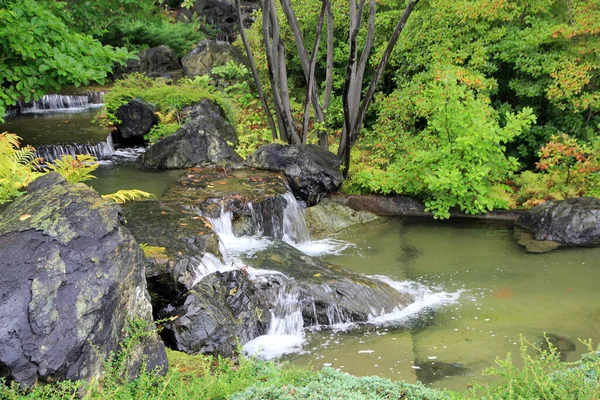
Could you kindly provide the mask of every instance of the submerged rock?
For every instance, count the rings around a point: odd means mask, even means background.
[[[152,325],[152,313],[144,275],[144,253],[123,224],[123,220],[119,206],[100,197],[94,190],[83,184],[68,185],[57,173],[50,173],[38,179],[29,187],[26,195],[16,199],[1,211],[0,218],[0,269],[2,273],[0,280],[0,376],[31,386],[38,381],[49,382],[65,379],[76,380],[102,376],[102,363],[100,357],[119,351],[127,319],[141,319]],[[146,358],[148,370],[159,366],[166,370],[167,362],[164,346],[156,335],[151,335],[134,348],[132,363],[139,367],[141,359]]]
[[[204,278],[190,291],[182,305],[173,312],[176,316],[174,321],[165,324],[165,337],[175,349],[191,354],[211,354],[229,357],[235,354],[238,342],[242,345],[255,338],[267,332],[271,318],[267,301],[256,289],[253,284],[242,271],[237,270],[222,273],[218,272],[209,275]]]
[[[516,225],[533,233],[535,240],[542,241],[554,241],[566,246],[591,246],[600,244],[600,199],[587,197],[569,199],[562,201],[549,201],[539,205],[525,213],[516,220]]]
[[[246,164],[252,167],[284,173],[295,196],[309,205],[316,204],[327,194],[338,190],[343,181],[343,177],[339,170],[341,165],[340,161],[334,154],[315,145],[290,145],[270,144],[261,147],[246,160]]]
[[[349,207],[334,203],[322,202],[314,206],[308,207],[305,211],[305,217],[312,237],[323,237],[328,236],[343,230],[351,226],[372,221],[378,218],[375,214],[362,211],[355,211]]]
[[[153,105],[138,98],[132,100],[128,103],[121,106],[117,109],[116,116],[121,122],[117,126],[112,138],[116,144],[126,147],[141,145],[145,143],[144,137],[158,121],[158,117],[153,113],[157,110]]]
[[[549,351],[551,345],[555,349],[558,354],[561,361],[566,361],[568,356],[576,350],[576,346],[574,342],[567,338],[566,337],[554,334],[544,334],[544,336],[541,340],[542,342],[539,348],[543,351]]]
[[[136,160],[137,164],[145,168],[156,169],[182,169],[196,166],[209,165],[233,166],[241,163],[242,159],[230,146],[227,142],[235,131],[222,115],[216,118],[214,113],[210,109],[207,113],[199,114],[189,122],[180,128],[175,133],[160,140],[151,146]]]
[[[276,303],[282,289],[297,297],[304,321],[304,326],[318,325],[329,325],[348,322],[366,322],[370,316],[375,316],[401,309],[414,302],[413,296],[407,293],[400,293],[385,283],[325,262],[307,255],[284,242],[274,240],[274,243],[265,249],[257,252],[246,259],[249,264],[268,270],[279,272],[283,275],[267,275],[259,284],[265,296],[269,297],[272,303]]]

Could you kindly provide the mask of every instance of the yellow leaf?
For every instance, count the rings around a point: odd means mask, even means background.
[[[24,221],[32,217],[32,215],[30,214],[24,214],[19,217],[19,218],[20,221]]]
[[[316,273],[315,272],[314,277],[319,277],[322,275],[320,273]]]

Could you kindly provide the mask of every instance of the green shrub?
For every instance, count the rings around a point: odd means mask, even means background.
[[[520,369],[514,365],[510,352],[505,360],[496,360],[496,367],[484,371],[488,375],[501,377],[501,382],[483,386],[478,384],[470,391],[464,394],[465,398],[509,400],[514,399],[554,399],[558,400],[569,399],[597,399],[600,395],[600,351],[593,349],[590,341],[583,342],[591,352],[585,355],[578,361],[573,363],[561,362],[559,352],[548,342],[550,350],[544,351],[539,347],[521,336],[520,353],[523,365]]]
[[[421,129],[415,129],[404,125],[396,116],[402,113],[403,98],[397,93],[380,100],[380,113],[377,129],[372,132],[371,157],[370,163],[351,177],[350,188],[355,191],[410,195],[425,199],[426,210],[433,212],[436,218],[448,218],[450,208],[457,207],[469,214],[484,213],[496,207],[505,208],[509,206],[504,195],[496,195],[503,191],[497,186],[507,179],[519,166],[517,160],[505,155],[505,144],[517,136],[536,119],[529,108],[517,114],[506,113],[504,126],[500,125],[498,116],[490,106],[488,97],[479,93],[451,72],[440,73],[438,78],[429,84],[413,102],[426,125]]]

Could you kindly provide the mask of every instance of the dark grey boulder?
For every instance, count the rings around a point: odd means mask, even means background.
[[[290,145],[270,144],[261,147],[246,160],[246,164],[251,167],[284,173],[295,196],[309,205],[315,204],[328,193],[334,192],[338,190],[343,181],[343,177],[339,170],[341,162],[334,154],[315,145]]]
[[[219,42],[206,39],[199,42],[195,48],[182,59],[182,64],[185,76],[192,78],[198,76],[206,75],[211,73],[213,67],[225,65],[230,61],[240,64],[246,65],[247,61],[244,54],[237,48],[226,42]]]
[[[207,114],[199,115],[180,128],[173,134],[160,140],[148,148],[136,161],[139,166],[151,169],[181,169],[196,166],[216,165],[229,166],[240,164],[243,159],[229,146],[228,141],[235,132],[234,128],[222,117],[215,118],[213,112]]]
[[[253,284],[240,269],[223,273],[217,272],[209,275],[202,279],[189,293],[183,304],[173,312],[178,316],[173,322],[165,324],[165,337],[175,349],[191,354],[211,354],[229,357],[235,354],[238,341],[242,345],[255,338],[266,333],[269,326],[271,317],[266,299],[257,291]]]
[[[562,201],[549,201],[539,205],[519,217],[514,223],[519,227],[531,232],[537,241],[553,241],[568,246],[590,246],[600,244],[600,200],[595,198],[587,197],[569,199]]]
[[[414,297],[408,293],[401,293],[384,282],[364,276],[307,255],[284,242],[275,239],[272,245],[250,256],[246,256],[245,260],[249,265],[258,266],[262,269],[275,271],[281,274],[263,275],[256,281],[263,295],[268,298],[271,304],[277,304],[284,292],[296,297],[304,320],[304,326],[321,325],[332,325],[337,323],[358,322],[366,322],[370,316],[377,316],[383,313],[388,313],[396,309],[402,309],[414,302]]]
[[[181,118],[191,120],[202,118],[214,121],[215,126],[221,137],[235,146],[237,146],[239,142],[235,130],[229,121],[222,107],[213,101],[205,99],[184,108],[180,111]]]
[[[116,116],[121,122],[117,126],[113,134],[113,141],[118,145],[126,147],[141,145],[145,143],[144,137],[158,121],[158,117],[155,113],[156,109],[153,105],[137,98],[132,100],[128,103],[121,106],[117,109]]]
[[[173,49],[166,45],[162,45],[144,50],[138,54],[138,59],[132,59],[128,60],[126,66],[118,67],[115,72],[115,77],[120,78],[126,74],[137,72],[145,74],[151,77],[162,77],[166,74],[172,74],[176,71],[182,68],[179,62],[177,55]]]
[[[57,173],[50,173],[38,179],[29,187],[28,192],[5,207],[0,215],[0,335],[0,376],[28,385],[65,379],[74,380],[87,379],[102,376],[102,363],[99,355],[119,352],[127,319],[141,319],[152,325],[152,313],[144,275],[145,257],[140,247],[124,226],[119,206],[100,197],[94,190],[83,184],[68,185]],[[132,365],[140,365],[142,358],[146,358],[148,368],[160,367],[166,370],[167,362],[164,346],[156,335],[152,335],[133,348]]]

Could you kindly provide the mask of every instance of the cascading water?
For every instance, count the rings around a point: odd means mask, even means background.
[[[259,236],[247,236],[235,237],[233,227],[233,213],[222,209],[218,218],[208,218],[220,239],[220,249],[225,258],[224,264],[215,258],[217,262],[208,268],[204,265],[199,266],[199,278],[213,271],[221,271],[244,267],[251,279],[268,281],[275,274],[280,274],[278,280],[281,284],[276,293],[271,299],[273,306],[271,324],[267,334],[254,339],[244,345],[244,352],[267,359],[302,350],[305,339],[305,323],[302,312],[302,308],[314,310],[314,324],[324,320],[316,314],[325,314],[326,325],[335,330],[344,330],[355,325],[351,315],[334,303],[323,305],[323,296],[319,302],[309,295],[315,290],[323,295],[335,295],[334,290],[328,282],[313,286],[309,294],[305,290],[301,301],[299,295],[299,288],[292,279],[274,271],[258,270],[246,265],[239,257],[257,252],[266,248],[273,243],[271,238]],[[328,239],[315,241],[311,240],[302,209],[291,193],[286,193],[283,197],[286,203],[282,218],[273,212],[265,216],[264,210],[248,204],[258,233],[263,234],[266,229],[262,224],[271,224],[268,229],[275,237],[284,241],[309,255],[334,254],[340,252],[350,244],[344,242]],[[383,277],[372,277],[403,293],[410,293],[415,301],[407,307],[400,307],[387,313],[373,296],[364,297],[365,305],[370,312],[367,324],[380,325],[409,323],[410,317],[420,314],[423,310],[432,309],[457,300],[460,293],[435,292],[415,282],[396,282]]]
[[[94,144],[57,144],[37,146],[36,149],[36,157],[42,158],[44,163],[50,163],[57,159],[59,159],[64,155],[70,155],[74,157],[81,154],[87,154],[95,157],[99,160],[106,160],[111,158],[115,151],[112,145],[112,141],[109,134],[107,141]]]
[[[16,107],[11,109],[9,113],[16,114],[24,114],[46,112],[75,112],[100,107],[102,106],[103,96],[104,92],[94,92],[90,91],[82,95],[70,95],[50,94],[42,96],[39,100],[30,102],[20,102]]]

